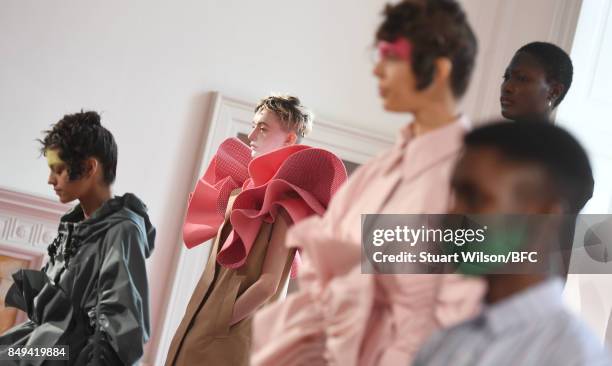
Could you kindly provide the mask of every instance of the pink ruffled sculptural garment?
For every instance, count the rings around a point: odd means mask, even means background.
[[[263,222],[273,223],[279,208],[283,208],[294,223],[314,214],[319,215],[323,214],[332,196],[347,179],[346,170],[341,160],[328,151],[303,145],[293,145],[273,151],[251,160],[250,149],[238,139],[230,138],[223,142],[204,175],[197,183],[196,188],[191,196],[183,229],[183,236],[186,247],[191,248],[214,237],[223,222],[229,196],[232,191],[242,187],[242,191],[236,198],[231,209],[230,220],[233,229],[218,254],[217,262],[228,268],[238,268],[244,264],[253,243]],[[297,252],[291,275],[295,275],[299,259]]]
[[[346,170],[341,160],[331,153],[324,150],[301,145],[289,146],[251,159],[249,148],[237,139],[229,139],[221,144],[204,175],[198,182],[190,200],[183,231],[185,244],[190,247],[203,243],[215,237],[209,261],[188,305],[185,315],[174,336],[166,361],[167,365],[213,364],[218,365],[247,365],[249,360],[252,316],[241,318],[235,324],[231,321],[233,308],[240,299],[257,281],[264,268],[264,260],[275,223],[282,209],[291,224],[313,215],[320,215],[324,213],[331,198],[346,179]],[[300,257],[296,250],[292,265],[288,258],[284,259],[285,267],[281,283],[285,282],[291,264],[291,274],[295,276]],[[272,299],[283,289],[281,285]],[[258,302],[252,305],[257,307],[263,304]]]

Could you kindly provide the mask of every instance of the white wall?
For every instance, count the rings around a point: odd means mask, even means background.
[[[102,111],[103,122],[115,135],[121,153],[115,192],[135,191],[149,206],[152,219],[158,228],[157,248],[149,264],[152,287],[153,332],[159,329],[171,276],[185,202],[191,183],[191,176],[209,102],[208,91],[219,90],[229,96],[252,102],[271,91],[283,91],[297,94],[322,117],[391,134],[406,117],[386,114],[381,109],[367,51],[384,1],[324,0],[298,1],[266,0],[253,1],[223,0],[168,2],[139,0],[92,2],[69,0],[54,2],[23,0],[3,0],[0,11],[0,185],[23,191],[52,196],[46,184],[46,163],[37,157],[37,145],[33,140],[40,136],[40,132],[63,115],[84,108]],[[498,113],[498,91],[503,69],[516,48],[529,40],[560,38],[559,23],[572,31],[573,24],[559,21],[561,14],[579,0],[464,0],[481,42],[481,53],[474,83],[466,100],[466,111],[477,118]],[[154,349],[157,341],[155,332],[149,349]],[[153,362],[150,351],[144,361]]]
[[[559,109],[557,116],[560,124],[572,132],[582,143],[589,155],[595,179],[595,187],[593,197],[582,212],[589,214],[612,214],[612,149],[609,144],[612,139],[612,89],[612,73],[610,69],[612,62],[612,0],[590,0],[585,2],[581,13],[571,54],[574,65],[574,77],[571,89]],[[598,336],[607,341],[608,346],[612,346],[612,293],[610,286],[612,275],[581,274],[569,276],[565,293],[567,301],[587,322]],[[586,254],[580,249],[571,260],[577,261],[580,254]]]

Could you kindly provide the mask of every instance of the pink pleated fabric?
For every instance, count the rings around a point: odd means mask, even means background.
[[[213,238],[217,233],[218,229],[223,222],[226,209],[230,194],[234,190],[241,187],[248,178],[248,165],[251,160],[251,151],[249,147],[237,138],[231,138],[225,140],[219,147],[203,176],[198,181],[194,190],[190,195],[186,216],[183,227],[183,237],[185,245],[190,249]]]
[[[280,208],[285,209],[294,224],[311,215],[323,215],[332,197],[347,178],[346,170],[341,160],[333,154],[325,150],[302,145],[293,145],[259,156],[248,163],[246,178],[241,163],[244,162],[243,149],[236,146],[236,139],[230,139],[231,143],[222,144],[224,151],[213,158],[214,172],[209,174],[210,166],[202,180],[203,184],[197,186],[189,205],[184,231],[185,243],[214,237],[217,231],[211,232],[214,228],[218,229],[223,219],[218,217],[219,209],[224,207],[221,201],[225,199],[225,205],[230,194],[225,192],[242,186],[242,191],[236,198],[233,204],[230,216],[232,231],[222,246],[216,261],[227,268],[238,268],[244,265],[263,222],[274,222]],[[292,276],[296,275],[300,259],[299,253],[296,254],[292,268]]]
[[[451,198],[449,184],[451,172],[462,145],[462,137],[469,124],[464,117],[454,123],[416,138],[411,137],[408,127],[402,130],[394,147],[358,169],[333,199],[324,217],[311,217],[290,228],[287,239],[287,246],[301,248],[303,261],[299,276],[299,291],[289,295],[284,302],[272,304],[255,314],[251,365],[304,365],[308,364],[382,366],[409,365],[421,345],[435,330],[452,325],[477,314],[486,287],[481,280],[454,275],[405,275],[401,274],[373,275],[362,274],[360,266],[361,245],[360,230],[362,213],[401,213],[410,214],[447,212]]]

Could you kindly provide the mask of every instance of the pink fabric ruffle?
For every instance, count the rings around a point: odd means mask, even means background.
[[[244,264],[263,222],[274,222],[281,207],[286,211],[294,223],[314,214],[323,215],[333,195],[347,178],[345,167],[339,158],[326,150],[299,145],[294,145],[274,151],[256,158],[249,164],[250,179],[245,182],[243,190],[235,199],[230,217],[233,230],[220,251],[217,259],[220,264],[230,268],[238,268]],[[299,253],[296,254],[292,268],[292,278],[295,274],[300,261]]]
[[[314,214],[323,215],[332,197],[347,178],[346,170],[341,160],[333,154],[327,151],[302,145],[288,146],[250,160],[250,148],[237,139],[228,139],[220,147],[203,177],[199,180],[191,197],[183,230],[184,243],[190,248],[214,237],[223,221],[229,195],[234,189],[242,187],[242,192],[235,198],[229,218],[233,229],[224,243],[217,257],[218,263],[229,268],[238,268],[244,264],[263,223],[271,223],[275,221],[280,208],[284,209],[294,223]],[[292,277],[296,275],[296,269],[300,260],[297,252],[292,268]]]
[[[224,141],[219,147],[203,177],[199,179],[193,192],[190,196],[185,221],[183,227],[183,239],[186,246],[191,248],[213,238],[217,233],[218,229],[223,222],[229,197],[232,191],[241,187],[248,178],[248,165],[251,160],[251,149],[237,138],[231,138]]]

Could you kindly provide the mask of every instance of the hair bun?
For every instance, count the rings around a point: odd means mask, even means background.
[[[82,123],[87,124],[94,126],[101,126],[101,120],[100,116],[97,112],[93,111],[84,111],[86,112],[81,111],[80,114],[82,115],[80,119]]]

